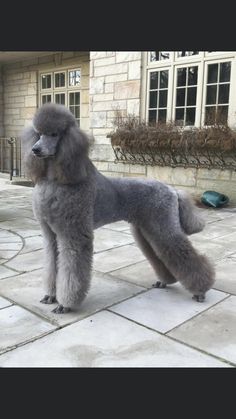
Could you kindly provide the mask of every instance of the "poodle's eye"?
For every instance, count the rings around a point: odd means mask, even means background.
[[[56,134],[55,132],[51,134],[52,137],[56,137],[57,136],[57,132]]]

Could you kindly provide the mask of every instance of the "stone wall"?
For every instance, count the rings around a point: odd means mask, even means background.
[[[64,67],[77,65],[81,67],[81,127],[87,131],[89,128],[89,95],[88,91],[89,87],[89,52],[61,52],[53,55],[48,55],[40,57],[12,63],[3,66],[4,108],[4,114],[3,127],[5,136],[18,136],[22,128],[30,122],[38,105],[38,72],[54,70]]]
[[[91,157],[97,168],[107,175],[112,176],[132,176],[144,174],[146,168],[139,166],[130,166],[122,164],[114,164],[114,154],[107,134],[114,129],[113,122],[117,108],[120,110],[123,116],[130,114],[140,116],[141,88],[141,52],[106,51],[90,52],[90,127],[95,139],[95,143],[91,151]]]

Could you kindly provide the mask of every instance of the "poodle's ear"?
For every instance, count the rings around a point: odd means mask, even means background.
[[[74,184],[83,179],[87,176],[87,172],[89,165],[88,153],[89,147],[89,137],[75,125],[69,127],[60,140],[59,147],[57,154],[56,163],[56,177],[60,183],[69,184]]]
[[[46,172],[46,165],[44,160],[36,158],[32,153],[32,149],[33,145],[37,142],[39,138],[39,134],[34,130],[33,126],[29,126],[24,128],[20,136],[22,151],[23,168],[24,168],[26,176],[32,179],[33,182],[36,183],[38,179],[42,178]]]

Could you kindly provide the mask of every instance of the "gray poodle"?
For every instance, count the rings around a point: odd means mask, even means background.
[[[137,243],[160,279],[154,286],[162,288],[179,280],[187,290],[191,292],[195,301],[203,301],[206,293],[214,284],[214,271],[207,258],[196,251],[186,236],[201,231],[205,224],[196,212],[193,202],[188,195],[156,180],[124,178],[109,178],[102,175],[95,167],[88,156],[89,148],[89,140],[87,135],[79,129],[74,116],[63,106],[48,103],[38,109],[34,117],[32,126],[25,128],[22,134],[22,142],[27,173],[32,179],[35,185],[33,193],[33,208],[35,216],[40,224],[44,240],[45,260],[45,282],[46,294],[40,302],[48,304],[58,301],[58,305],[53,311],[57,313],[66,313],[76,306],[85,298],[90,286],[93,251],[93,230],[106,224],[122,220],[129,222]]]

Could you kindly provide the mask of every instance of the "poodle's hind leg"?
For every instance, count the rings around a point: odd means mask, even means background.
[[[184,233],[180,231],[177,227],[170,222],[156,228],[153,224],[151,229],[149,224],[144,230],[142,227],[142,233],[152,246],[155,251],[176,279],[181,282],[186,289],[193,294],[193,297],[196,301],[201,302],[205,300],[205,294],[213,285],[215,278],[215,273],[211,264],[207,258],[196,251]]]
[[[178,281],[167,268],[161,260],[157,255],[150,244],[145,238],[140,229],[136,225],[131,225],[131,231],[139,247],[142,251],[151,265],[160,280],[158,280],[154,285],[153,283],[153,287],[158,288],[165,288],[167,284],[172,284]]]
[[[57,287],[56,294],[58,306],[52,311],[59,314],[66,313],[83,301],[86,296],[90,286],[92,262],[93,250],[93,234],[85,234],[81,232],[77,232],[77,239],[74,239],[70,236],[58,238],[58,250],[59,248],[58,264]]]
[[[47,224],[41,222],[41,229],[44,241],[44,252],[45,260],[44,275],[44,279],[45,297],[39,302],[46,304],[51,304],[56,302],[56,287],[57,265],[57,259],[58,253],[56,236]]]

